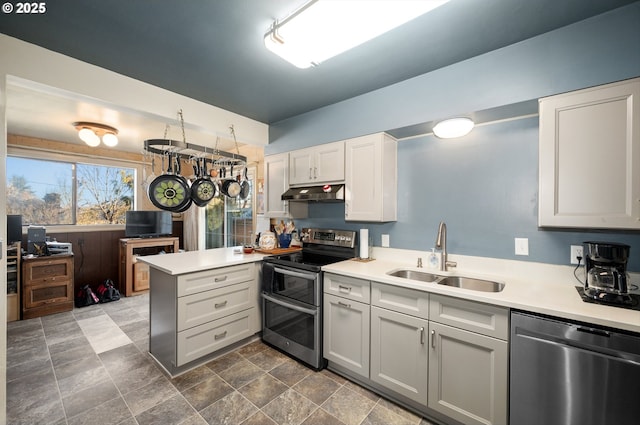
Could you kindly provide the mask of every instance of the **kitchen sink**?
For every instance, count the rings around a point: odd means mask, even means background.
[[[447,286],[486,292],[499,292],[503,290],[505,285],[503,283],[479,279],[457,276],[449,276],[437,281],[438,284]]]
[[[393,272],[387,273],[388,275],[398,277],[426,282],[434,282],[441,277],[430,273],[422,272],[413,270],[401,269]]]
[[[407,279],[430,283],[434,283],[447,286],[485,292],[499,292],[503,290],[505,285],[504,283],[461,276],[443,276],[421,271],[406,269],[400,269],[387,273],[388,275]]]

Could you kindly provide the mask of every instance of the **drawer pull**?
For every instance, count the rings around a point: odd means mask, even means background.
[[[218,340],[226,337],[227,333],[227,331],[225,331],[219,334],[214,335],[214,340]]]
[[[338,285],[338,288],[340,292],[350,293],[352,288],[351,287],[347,287],[342,285]]]
[[[222,282],[226,280],[227,280],[228,275],[227,277],[226,275],[222,277],[217,277],[213,280],[216,282]]]
[[[424,345],[424,335],[425,331],[424,327],[421,327],[420,330],[420,344],[423,345]]]
[[[214,306],[217,310],[217,308],[221,308],[226,306],[228,301],[226,299],[225,301],[220,303],[215,303]]]
[[[347,308],[351,308],[351,304],[345,303],[341,301],[338,301],[338,303],[339,305]]]

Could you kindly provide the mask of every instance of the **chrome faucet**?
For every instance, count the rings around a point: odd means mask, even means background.
[[[448,267],[457,267],[457,262],[448,261],[447,256],[446,241],[447,237],[446,224],[442,221],[441,221],[438,228],[437,235],[435,243],[435,248],[441,250],[440,271],[446,271]]]

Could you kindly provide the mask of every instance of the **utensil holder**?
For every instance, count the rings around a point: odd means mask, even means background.
[[[283,233],[278,236],[279,244],[281,248],[287,248],[290,246],[291,240],[291,234],[290,234]]]

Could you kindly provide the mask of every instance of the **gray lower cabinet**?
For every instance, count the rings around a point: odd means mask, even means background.
[[[260,331],[257,272],[255,263],[242,264],[180,275],[171,275],[155,268],[151,268],[150,298],[150,353],[172,376],[190,369],[225,347],[250,337]]]
[[[325,273],[324,278],[323,323],[323,354],[324,358],[352,372],[365,378],[369,378],[370,322],[370,281]]]
[[[508,309],[454,298],[431,294],[430,299],[429,346],[429,372],[428,407],[465,424],[507,424],[508,386]]]

